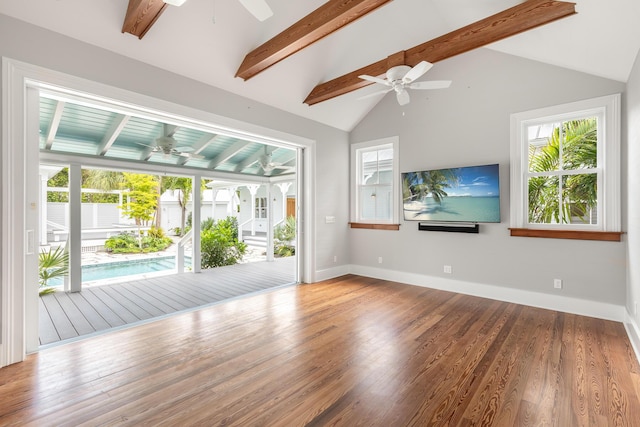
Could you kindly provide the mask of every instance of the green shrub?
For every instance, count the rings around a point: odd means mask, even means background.
[[[105,247],[108,251],[115,253],[145,253],[162,251],[171,245],[173,241],[171,238],[164,235],[164,231],[161,229],[152,228],[147,235],[142,237],[142,249],[134,232],[124,232],[117,235],[113,236],[106,240]]]
[[[246,250],[246,245],[237,239],[237,219],[230,217],[215,223],[211,228],[201,231],[201,264],[202,268],[212,268],[216,267],[236,264],[241,260]]]
[[[275,227],[274,232],[274,255],[282,257],[286,257],[295,255],[295,246],[294,244],[296,236],[296,222],[295,217],[289,215],[284,222]]]

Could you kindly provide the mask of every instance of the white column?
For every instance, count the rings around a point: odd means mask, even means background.
[[[287,183],[281,183],[277,184],[277,186],[280,190],[282,194],[282,217],[283,221],[286,220],[286,216],[287,198],[286,196],[288,191],[292,184],[293,183],[289,182]]]
[[[82,288],[81,253],[82,238],[81,211],[81,166],[78,164],[71,164],[69,168],[69,215],[70,219],[69,226],[68,242],[69,252],[69,277],[70,285],[69,290],[72,292],[80,292]]]
[[[250,207],[251,215],[251,232],[252,236],[255,235],[255,208],[256,196],[257,192],[260,187],[260,185],[252,184],[254,185],[246,185],[246,188],[250,191],[251,197],[251,209]]]
[[[274,240],[273,236],[274,232],[274,225],[273,204],[271,200],[272,188],[272,184],[268,184],[266,187],[267,213],[267,242],[266,257],[267,261],[274,261]]]
[[[227,206],[227,216],[237,216],[237,210],[233,210],[236,194],[237,186],[231,186],[229,187],[228,188],[229,196],[229,200]]]
[[[192,189],[193,193],[192,198],[193,202],[192,217],[193,238],[192,241],[192,271],[195,273],[201,273],[201,236],[200,232],[201,222],[201,195],[200,191],[201,185],[201,176],[196,174],[193,178]]]
[[[216,218],[215,216],[216,204],[216,200],[218,192],[218,190],[217,189],[213,189],[211,190],[212,198],[212,202],[211,217],[215,223]]]
[[[46,173],[44,174],[40,174],[40,208],[39,212],[40,234],[40,245],[48,245],[47,232],[47,187],[48,177]]]

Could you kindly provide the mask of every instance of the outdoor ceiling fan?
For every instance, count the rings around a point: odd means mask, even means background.
[[[142,143],[137,144],[152,148],[151,153],[161,153],[165,156],[163,157],[176,156],[198,159],[204,158],[203,156],[193,153],[188,153],[194,148],[186,146],[179,147],[177,141],[173,136],[177,128],[174,126],[172,131],[169,125],[163,123],[164,135],[155,139],[155,145],[151,145]]]
[[[407,89],[416,89],[420,90],[448,88],[452,82],[448,80],[430,81],[414,82],[429,70],[434,65],[426,61],[422,61],[412,68],[405,65],[396,66],[389,69],[386,73],[386,79],[365,75],[360,75],[359,78],[389,87],[385,89],[364,96],[358,99],[364,99],[392,91],[396,92],[397,101],[401,105],[407,105],[410,101],[410,97]]]
[[[265,0],[238,0],[246,9],[260,21],[264,21],[273,15],[273,13],[271,9]],[[180,6],[186,2],[186,0],[162,0],[166,3],[175,6]]]
[[[292,171],[296,170],[294,166],[287,166],[283,163],[278,162],[274,162],[272,156],[272,151],[268,150],[266,145],[264,149],[264,154],[262,154],[258,160],[259,167],[265,172],[265,175],[271,175],[275,170]]]

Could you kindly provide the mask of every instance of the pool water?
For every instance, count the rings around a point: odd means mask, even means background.
[[[168,256],[166,257],[161,257],[122,261],[107,263],[84,265],[82,267],[82,282],[89,282],[114,278],[158,272],[171,270],[175,269],[175,256]],[[59,286],[63,285],[63,278],[56,278],[49,281],[49,286]],[[190,266],[190,258],[186,257],[185,265]]]

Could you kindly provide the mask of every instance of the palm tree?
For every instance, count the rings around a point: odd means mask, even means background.
[[[576,174],[553,175],[530,177],[528,185],[529,223],[569,223],[578,216],[583,222],[588,222],[588,215],[597,205],[597,174],[592,172]],[[597,165],[597,120],[592,118],[564,122],[562,128],[556,127],[543,147],[530,146],[529,163],[529,172],[540,173],[556,171],[574,171],[582,169],[595,169]]]
[[[41,289],[38,295],[43,295],[54,292],[55,288],[49,286],[49,280],[58,277],[68,276],[69,254],[64,247],[60,246],[54,249],[50,248],[47,252],[43,251],[39,253],[39,281]]]
[[[416,198],[421,199],[429,195],[438,203],[441,204],[443,198],[449,196],[444,189],[457,185],[459,181],[457,173],[457,169],[444,169],[438,170],[416,172],[406,173],[403,182],[403,195],[405,202]]]

